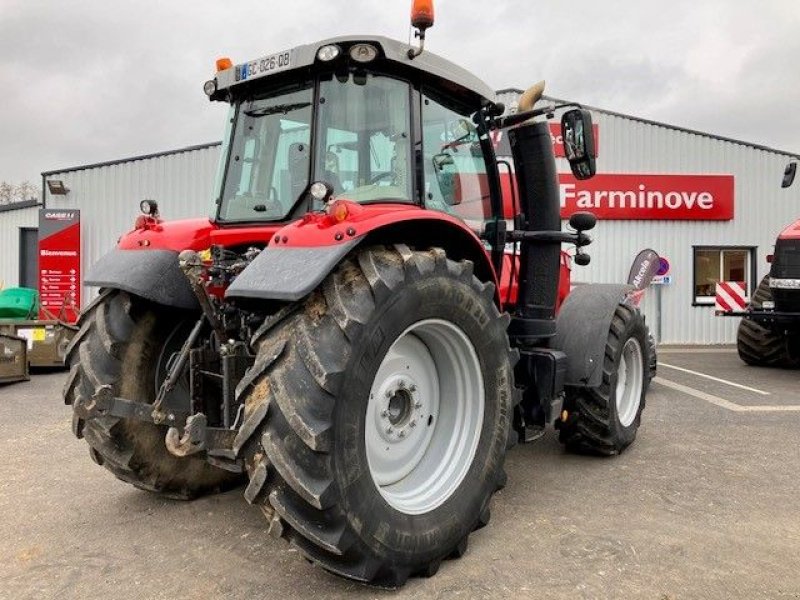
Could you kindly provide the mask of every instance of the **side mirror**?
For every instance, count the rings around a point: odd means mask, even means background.
[[[582,109],[573,109],[563,114],[561,122],[562,136],[566,158],[569,162],[572,172],[576,179],[583,180],[593,177],[596,173],[595,152],[595,141],[593,135],[592,119],[589,111]]]
[[[795,178],[797,170],[797,162],[791,162],[786,166],[783,177],[782,184],[782,188],[787,188],[791,186]]]

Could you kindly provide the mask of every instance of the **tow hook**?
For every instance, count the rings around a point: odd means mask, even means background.
[[[167,432],[165,439],[165,444],[169,452],[178,457],[185,457],[206,450],[207,417],[202,413],[198,413],[188,417],[182,435],[177,427],[170,427]]]

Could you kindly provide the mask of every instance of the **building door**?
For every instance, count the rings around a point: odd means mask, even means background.
[[[20,248],[19,257],[20,261],[19,282],[20,287],[24,287],[38,289],[38,228],[26,228],[24,227],[20,229]]]

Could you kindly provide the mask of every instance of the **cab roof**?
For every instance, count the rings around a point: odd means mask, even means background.
[[[341,36],[299,46],[237,65],[216,74],[216,87],[218,91],[227,90],[233,91],[236,87],[257,79],[267,79],[279,74],[284,75],[290,72],[311,67],[320,63],[316,56],[318,51],[322,46],[337,45],[342,49],[342,54],[346,54],[347,48],[357,43],[368,43],[376,46],[391,66],[382,63],[388,74],[393,72],[392,65],[398,73],[410,70],[416,73],[424,83],[436,86],[444,86],[457,93],[473,96],[470,100],[475,101],[481,106],[493,103],[495,95],[494,91],[483,81],[465,69],[448,60],[426,50],[420,55],[411,60],[408,55],[409,44],[381,36]]]

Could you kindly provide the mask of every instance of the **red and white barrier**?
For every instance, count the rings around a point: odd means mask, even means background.
[[[715,301],[715,310],[718,312],[725,312],[746,310],[747,304],[746,284],[743,282],[728,282],[724,281],[716,284]]]

